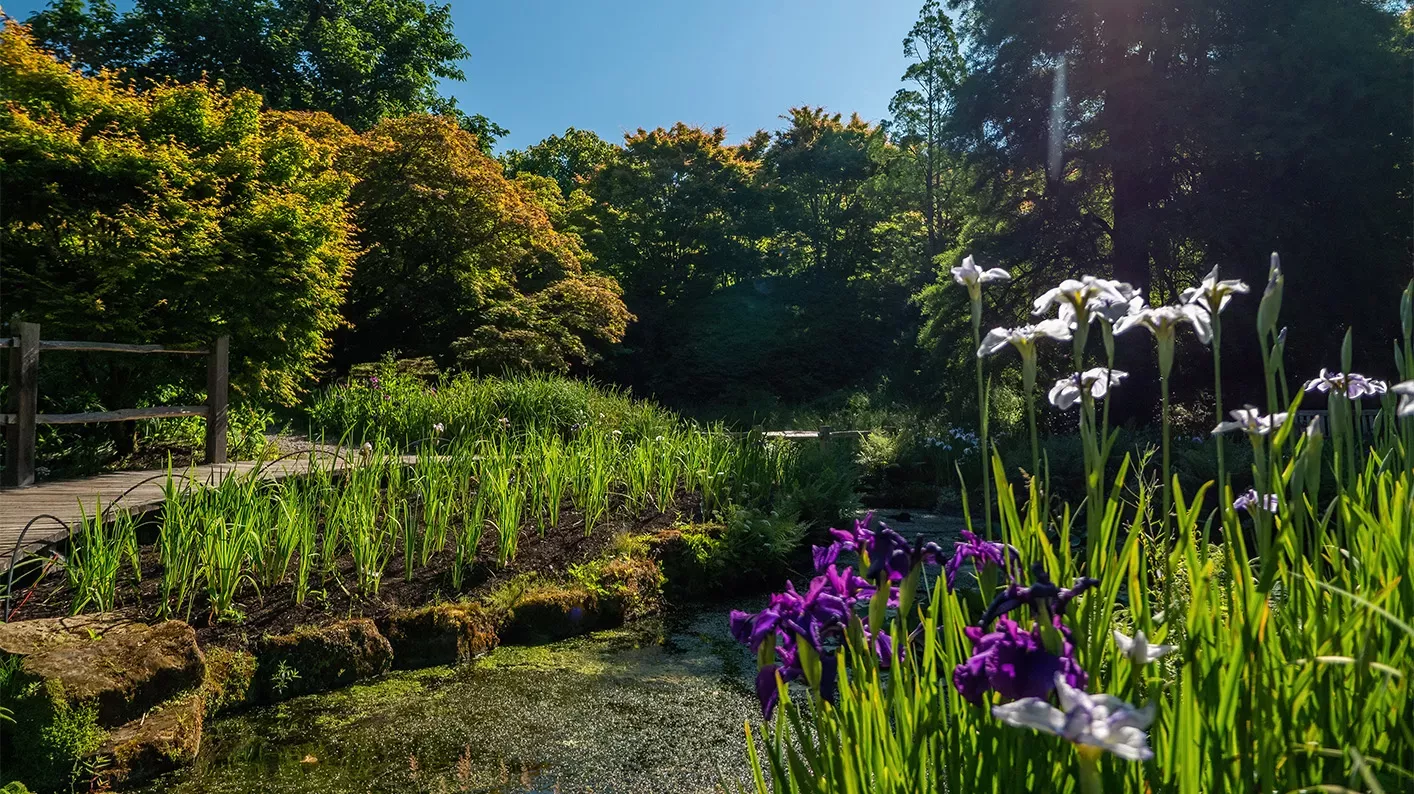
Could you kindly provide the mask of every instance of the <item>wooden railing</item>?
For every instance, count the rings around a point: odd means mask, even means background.
[[[77,424],[195,416],[206,417],[205,451],[204,460],[208,463],[226,463],[229,336],[220,337],[207,349],[187,349],[145,344],[41,340],[39,323],[16,322],[14,326],[15,338],[0,338],[0,349],[9,348],[9,404],[6,413],[0,413],[6,445],[4,484],[14,486],[33,485],[35,477],[35,447],[38,425]],[[207,357],[207,401],[203,406],[163,406],[68,414],[41,414],[37,412],[39,354],[44,351],[75,351],[150,354],[200,355]]]

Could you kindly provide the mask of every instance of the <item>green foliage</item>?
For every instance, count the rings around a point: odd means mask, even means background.
[[[582,246],[577,236],[556,231],[536,194],[524,182],[505,179],[500,164],[482,153],[473,137],[447,120],[425,115],[385,121],[341,150],[340,164],[359,178],[354,193],[359,240],[365,250],[353,278],[346,313],[355,330],[343,353],[347,360],[370,360],[391,349],[458,363],[466,369],[488,373],[566,370],[596,361],[605,347],[620,340],[630,319],[614,280],[581,269]]]
[[[0,36],[0,173],[6,184],[0,231],[6,256],[6,298],[53,338],[202,345],[221,334],[231,334],[232,388],[264,400],[292,402],[324,359],[353,257],[344,203],[351,180],[330,168],[330,150],[276,116],[260,112],[260,98],[246,91],[226,95],[205,84],[164,84],[142,92],[125,88],[110,76],[84,77],[37,49],[24,29],[9,22]],[[108,408],[137,406],[171,381],[171,369],[148,370],[128,357],[103,376],[91,369],[74,373],[73,391],[93,393]]]
[[[878,476],[887,468],[898,463],[903,440],[901,436],[875,430],[861,438],[856,459],[867,475]]]
[[[28,20],[38,40],[89,71],[116,70],[125,77],[192,82],[209,79],[260,93],[274,109],[327,111],[346,124],[365,129],[388,117],[430,112],[458,115],[468,130],[479,133],[488,148],[505,131],[481,116],[466,116],[438,92],[439,80],[464,80],[458,62],[470,56],[452,31],[450,8],[415,0],[307,3],[296,0],[140,0],[120,15],[108,0],[53,0]]]
[[[738,582],[763,583],[781,575],[788,561],[800,548],[808,526],[791,513],[768,512],[758,509],[733,505],[723,516],[724,531],[713,550],[716,564],[723,572],[723,576]]]
[[[570,522],[587,534],[603,531],[606,523],[694,509],[732,516],[724,541],[734,559],[776,561],[795,547],[800,531],[792,514],[764,512],[787,489],[825,481],[819,469],[804,468],[797,448],[692,425],[656,406],[564,378],[473,379],[465,375],[432,388],[390,362],[366,382],[331,389],[313,407],[317,428],[338,431],[345,442],[366,442],[350,468],[335,477],[324,455],[310,453],[308,473],[272,483],[257,469],[206,488],[175,471],[169,476],[155,544],[160,566],[154,608],[159,616],[241,623],[247,601],[281,587],[298,606],[338,589],[360,599],[376,600],[385,578],[399,567],[409,581],[423,568],[445,572],[449,592],[463,592],[476,565],[504,570],[515,561],[522,538]],[[67,567],[73,612],[113,608],[128,589],[120,587],[129,561],[136,576],[136,543],[130,518],[111,525],[91,520],[74,542]],[[603,580],[609,595],[625,608],[648,597],[649,572],[619,562],[643,559],[643,541],[617,540],[613,556],[585,573]],[[794,501],[820,511],[819,496]],[[414,461],[403,460],[403,445],[418,450]]]
[[[593,132],[569,127],[562,136],[553,135],[523,150],[512,150],[503,158],[508,172],[513,175],[527,173],[551,179],[556,183],[563,197],[568,197],[589,182],[600,170],[613,161],[619,149]]]
[[[47,691],[42,682],[26,677],[11,683],[9,696],[12,700],[15,724],[25,726],[24,730],[9,731],[7,756],[15,760],[5,774],[42,790],[58,789],[81,775],[89,758],[102,746],[107,734],[98,724],[98,707],[96,703],[74,704],[60,694]]]
[[[568,434],[580,426],[594,425],[623,434],[630,440],[656,437],[672,429],[679,421],[673,414],[650,402],[632,399],[628,392],[561,377],[533,375],[498,378],[479,378],[461,374],[432,381],[400,373],[395,363],[387,360],[376,367],[374,376],[327,388],[313,396],[308,409],[313,432],[331,439],[347,436],[357,441],[384,438],[406,446],[432,437],[487,436],[505,430],[506,426],[518,432],[533,428],[539,431]],[[435,433],[436,424],[443,424],[442,434]]]
[[[834,443],[824,449],[814,443],[794,444],[791,449],[792,465],[782,482],[775,510],[782,515],[790,515],[816,529],[837,525],[848,518],[852,518],[860,505],[856,487],[859,480],[859,471],[853,460],[852,450],[846,445]]]

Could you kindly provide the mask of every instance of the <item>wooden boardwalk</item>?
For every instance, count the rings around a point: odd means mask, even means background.
[[[113,472],[85,479],[44,482],[24,488],[0,488],[0,571],[7,570],[22,531],[29,524],[21,551],[36,549],[64,538],[81,523],[84,513],[92,517],[98,504],[105,511],[141,514],[157,508],[163,503],[167,470]],[[300,454],[264,464],[253,461],[193,466],[183,469],[173,468],[173,478],[208,487],[234,476],[247,475],[260,467],[259,477],[275,481],[310,471],[310,454]],[[357,450],[344,450],[336,456],[329,450],[317,450],[313,465],[332,466],[339,472],[360,459]]]

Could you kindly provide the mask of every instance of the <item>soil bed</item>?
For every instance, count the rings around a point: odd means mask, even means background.
[[[476,563],[464,575],[461,591],[452,588],[451,568],[455,558],[450,550],[434,555],[426,567],[415,560],[410,581],[406,576],[400,552],[389,560],[376,594],[357,594],[351,588],[356,580],[352,558],[346,554],[336,562],[336,575],[321,585],[313,572],[305,604],[295,604],[292,576],[260,593],[247,584],[236,603],[244,618],[238,622],[212,620],[204,595],[198,594],[190,613],[171,616],[191,622],[203,647],[244,648],[263,635],[288,633],[297,627],[322,626],[353,617],[379,619],[395,611],[439,602],[481,598],[514,579],[529,574],[548,577],[563,576],[571,566],[603,556],[619,534],[651,534],[699,517],[700,496],[680,491],[675,506],[666,512],[651,510],[633,517],[620,508],[586,534],[582,514],[566,508],[558,524],[543,531],[527,526],[521,527],[515,558],[504,568],[494,565],[497,540],[493,531],[482,534]],[[145,544],[139,547],[141,581],[135,583],[126,564],[120,575],[114,613],[140,621],[154,620],[157,614],[161,568],[155,544]],[[22,602],[11,621],[69,615],[72,593],[60,569],[54,566],[37,584],[16,585],[16,603]]]

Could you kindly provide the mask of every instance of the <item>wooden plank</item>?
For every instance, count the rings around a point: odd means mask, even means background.
[[[821,438],[821,430],[775,430],[771,431],[760,431],[760,435],[765,438],[792,440],[808,440]],[[858,437],[867,435],[869,431],[857,430],[839,430],[829,429],[826,438],[831,439],[846,437]],[[749,433],[737,433],[736,435],[745,436]]]
[[[5,483],[22,488],[35,482],[35,449],[37,428],[38,372],[40,345],[40,324],[17,321],[14,328],[18,333],[18,343],[9,354],[10,363],[9,367],[10,409],[14,416],[13,422],[5,426],[6,452]]]
[[[208,358],[205,451],[204,462],[210,464],[224,463],[227,458],[228,395],[229,379],[229,337],[224,335],[215,340]]]
[[[175,348],[156,344],[133,344],[101,342],[47,340],[41,342],[41,350],[55,350],[152,354],[206,355],[210,352],[205,349]]]
[[[193,416],[204,416],[208,413],[206,406],[157,406],[153,407],[125,409],[110,411],[67,414],[37,414],[37,423],[51,425],[101,423],[148,419],[175,418]]]
[[[0,574],[9,569],[12,553],[26,524],[35,522],[23,539],[22,550],[32,550],[64,539],[81,524],[83,512],[91,516],[99,509],[141,514],[160,507],[164,499],[165,470],[111,472],[82,480],[49,481],[24,489],[0,489]],[[173,477],[197,487],[213,487],[230,477],[259,475],[262,479],[277,481],[309,473],[314,468],[341,473],[364,463],[357,450],[322,447],[305,454],[266,464],[251,461],[197,466],[172,471]],[[417,456],[402,456],[404,465],[414,465]]]

